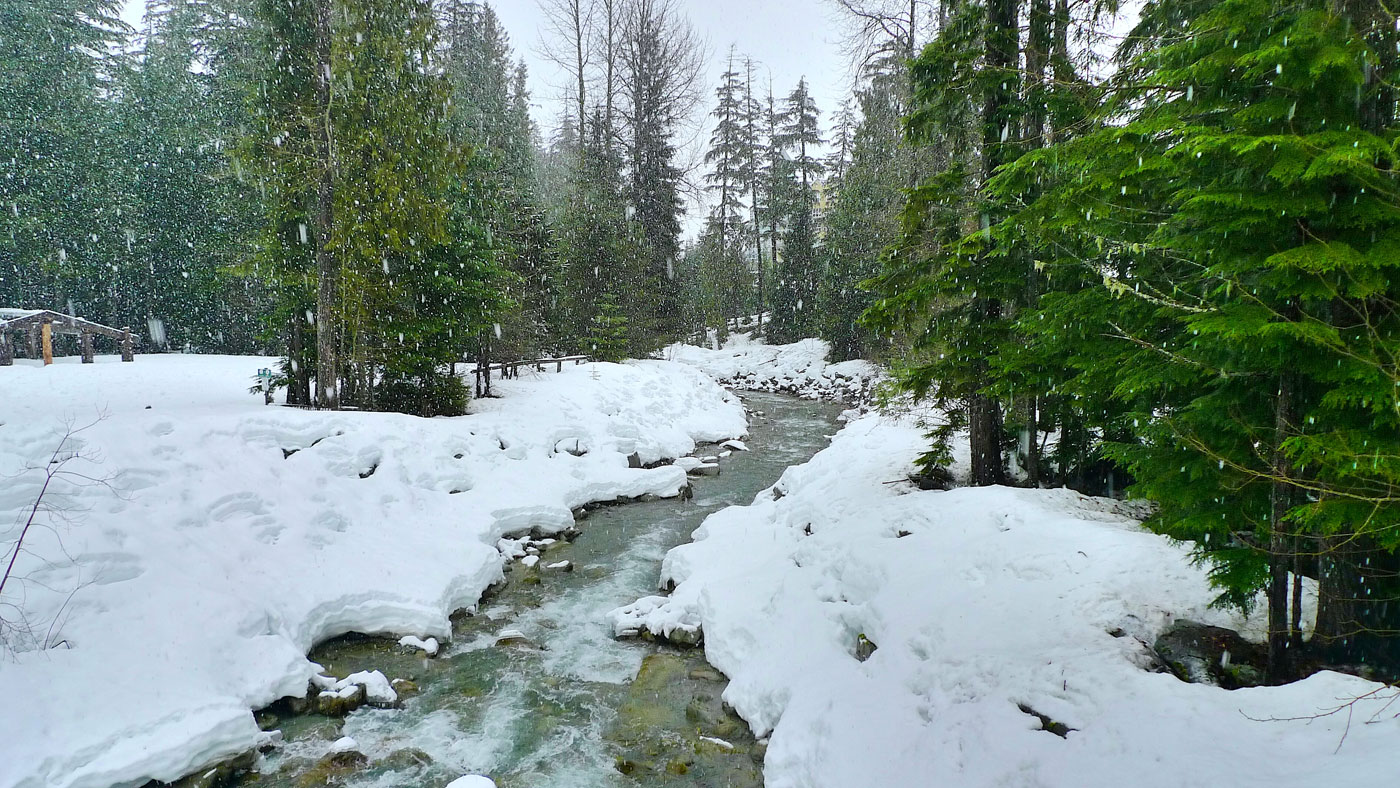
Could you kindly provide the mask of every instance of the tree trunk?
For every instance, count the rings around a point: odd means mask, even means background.
[[[317,69],[316,98],[318,114],[317,157],[318,179],[315,212],[315,251],[318,279],[316,327],[317,351],[317,407],[334,410],[339,407],[336,315],[339,269],[328,247],[331,233],[334,180],[331,121],[331,0],[318,0],[316,8],[315,39]]]
[[[1018,31],[1016,0],[992,0],[988,7],[989,18],[985,38],[985,68],[995,74],[1004,74],[1005,79],[990,79],[983,97],[982,128],[982,173],[978,189],[980,193],[1005,158],[1005,142],[1009,137],[1011,88],[1013,77],[1010,71],[1017,61]],[[969,397],[969,438],[972,450],[972,483],[977,486],[1003,483],[1004,476],[1000,445],[1003,428],[1000,408],[996,401],[978,391]],[[989,327],[1001,317],[1002,305],[994,298],[979,298],[973,308],[979,320]],[[984,229],[991,226],[990,206],[983,206],[980,224]],[[974,388],[980,388],[981,381],[973,381]],[[980,373],[987,374],[984,363]]]
[[[971,474],[970,483],[974,486],[985,486],[1004,483],[1004,472],[1000,442],[1001,428],[1000,406],[995,399],[981,394],[971,396],[968,405],[971,458]]]
[[[1280,375],[1278,385],[1273,453],[1269,554],[1268,558],[1269,578],[1267,587],[1268,617],[1269,625],[1266,674],[1270,683],[1279,684],[1292,680],[1294,674],[1291,647],[1292,639],[1289,612],[1289,570],[1292,565],[1291,545],[1293,541],[1286,532],[1285,518],[1292,505],[1292,486],[1289,481],[1291,469],[1282,447],[1292,425],[1293,385],[1288,374]]]
[[[289,322],[289,357],[291,364],[292,379],[288,391],[288,404],[306,406],[313,404],[311,399],[310,372],[306,350],[306,329],[304,312],[296,309],[291,316]]]

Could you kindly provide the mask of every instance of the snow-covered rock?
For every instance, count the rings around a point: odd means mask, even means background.
[[[718,511],[665,559],[661,582],[677,584],[670,597],[650,596],[612,612],[615,633],[703,630],[706,659],[731,678],[723,696],[762,738],[769,734],[764,783],[771,788],[929,785],[974,786],[1103,787],[1383,785],[1400,773],[1400,721],[1395,714],[1397,689],[1328,671],[1290,685],[1228,691],[1149,671],[1148,644],[1177,618],[1230,627],[1260,640],[1265,622],[1210,608],[1215,593],[1184,547],[1142,529],[1123,503],[1057,490],[994,488],[922,491],[902,481],[926,444],[916,423],[869,415],[852,421],[812,462],[788,469],[777,486],[787,494],[760,493],[751,505]],[[1354,708],[1324,715],[1359,697]]]
[[[480,775],[467,775],[454,780],[445,787],[448,788],[496,788],[496,784],[490,778]]]
[[[337,688],[359,685],[365,687],[367,700],[371,705],[386,706],[391,706],[397,702],[398,698],[387,677],[379,670],[355,672],[337,683]]]
[[[430,637],[425,639],[411,635],[403,637],[398,641],[399,645],[408,648],[422,650],[428,657],[436,656],[440,648],[440,644],[436,638]]]
[[[803,398],[833,400],[862,404],[867,403],[883,376],[882,370],[870,361],[854,360],[832,364],[827,362],[831,346],[823,340],[812,338],[785,345],[769,345],[753,341],[745,334],[734,334],[723,348],[716,350],[678,343],[663,350],[665,358],[697,367],[723,384],[737,389],[789,393]]]
[[[472,402],[470,417],[425,419],[389,413],[311,411],[265,405],[246,391],[258,368],[275,366],[274,358],[146,355],[129,364],[101,356],[90,366],[63,359],[48,368],[22,360],[0,372],[0,526],[7,529],[32,503],[68,417],[79,427],[97,419],[70,447],[97,461],[74,460],[66,468],[108,481],[110,486],[61,482],[54,491],[69,515],[31,533],[15,569],[26,582],[6,586],[4,604],[22,602],[36,637],[13,637],[0,665],[0,788],[101,788],[177,778],[256,747],[261,735],[250,711],[286,696],[304,696],[316,668],[304,656],[315,644],[348,632],[438,639],[450,634],[449,614],[474,605],[485,588],[503,578],[499,540],[510,535],[548,535],[574,527],[573,510],[589,502],[678,494],[688,483],[680,467],[629,468],[629,454],[645,465],[694,452],[696,444],[743,436],[747,425],[740,402],[690,366],[658,361],[573,366],[492,384],[500,398]]]

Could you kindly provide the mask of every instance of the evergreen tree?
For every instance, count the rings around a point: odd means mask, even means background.
[[[231,169],[232,135],[244,109],[238,93],[220,89],[216,58],[222,52],[211,47],[230,41],[204,41],[218,36],[209,6],[188,0],[169,3],[148,3],[143,34],[133,67],[124,74],[117,108],[118,130],[132,166],[123,176],[125,250],[113,291],[122,293],[119,303],[104,311],[120,318],[115,322],[148,327],[148,351],[166,347],[247,352],[259,348],[257,316],[266,307],[247,279],[232,275],[250,250],[246,241],[257,219],[256,200]],[[192,57],[201,67],[191,69]]]
[[[901,386],[918,397],[929,397],[949,415],[936,431],[930,462],[947,461],[951,435],[966,428],[971,444],[971,481],[978,485],[1001,483],[1006,478],[1001,401],[990,392],[996,383],[988,363],[1008,337],[1011,304],[1020,297],[1028,274],[1020,250],[993,246],[983,231],[999,221],[1006,208],[984,189],[987,182],[1001,165],[1014,158],[1018,141],[1017,125],[1024,103],[1018,100],[1018,4],[1012,0],[959,3],[937,38],[926,47],[913,66],[914,95],[908,130],[917,141],[936,143],[952,153],[940,170],[911,190],[903,217],[903,238],[886,255],[881,276],[872,284],[883,297],[871,311],[872,324],[887,334],[902,332],[911,341],[912,357],[897,373]],[[969,95],[979,97],[976,105],[966,101]]]
[[[529,117],[525,66],[512,64],[509,42],[494,10],[486,3],[447,0],[438,4],[437,13],[442,33],[436,59],[451,87],[450,133],[457,144],[472,147],[471,176],[485,187],[470,192],[473,203],[459,208],[472,213],[490,229],[499,260],[513,275],[514,286],[510,296],[522,307],[500,317],[500,337],[491,332],[492,352],[516,358],[536,355],[547,342],[545,321],[553,282],[548,275],[549,237],[536,195],[534,127]]]
[[[781,209],[784,221],[783,254],[777,265],[770,338],[778,342],[790,342],[811,335],[816,327],[816,294],[818,273],[814,208],[816,196],[812,186],[825,170],[817,154],[823,142],[818,121],[819,114],[804,78],[787,98],[784,110],[777,118],[776,146],[783,156],[780,165],[787,182],[782,186]]]
[[[746,140],[744,86],[735,70],[732,50],[726,70],[716,91],[717,103],[711,114],[717,120],[704,161],[712,167],[706,175],[710,190],[718,199],[709,216],[708,225],[713,235],[713,243],[703,244],[705,267],[710,270],[703,280],[717,289],[712,294],[716,309],[706,311],[707,319],[723,321],[741,315],[747,303],[747,285],[742,248],[747,238],[744,227],[742,193],[749,180],[748,169],[752,148]]]
[[[598,312],[591,321],[591,330],[589,340],[589,354],[595,361],[612,362],[620,362],[626,359],[628,354],[627,325],[627,318],[617,303],[617,298],[611,293],[607,293],[599,301]]]
[[[700,100],[695,89],[701,64],[699,42],[672,0],[636,0],[628,5],[623,34],[621,83],[627,106],[622,110],[627,138],[625,167],[628,177],[627,197],[645,278],[632,292],[644,293],[648,313],[631,318],[633,338],[647,338],[643,346],[634,349],[646,352],[679,335],[681,328],[680,284],[674,272],[680,255],[681,182],[684,174],[676,162],[675,133],[680,122]]]
[[[3,0],[0,4],[0,208],[0,304],[69,310],[96,307],[99,313],[112,303],[110,276],[118,251],[126,247],[122,212],[126,206],[108,159],[115,118],[103,93],[125,63],[121,57],[107,55],[128,30],[119,18],[120,4],[112,0]]]
[[[903,185],[909,181],[916,162],[913,147],[904,142],[900,122],[906,102],[903,89],[908,80],[901,69],[890,73],[876,73],[868,86],[858,94],[862,118],[848,134],[850,140],[835,150],[826,166],[840,173],[834,183],[835,194],[830,211],[823,217],[825,236],[821,255],[825,263],[818,293],[819,335],[831,343],[833,356],[841,360],[875,355],[874,335],[859,322],[862,314],[873,304],[873,295],[861,288],[861,283],[877,274],[881,250],[899,240],[898,214],[903,202]],[[841,147],[850,151],[842,156]]]
[[[1374,663],[1394,672],[1395,597],[1400,596],[1400,524],[1384,502],[1394,489],[1397,423],[1394,329],[1393,245],[1400,237],[1390,170],[1394,129],[1395,29],[1378,5],[1234,0],[1215,4],[1164,2],[1148,4],[1139,27],[1123,46],[1124,67],[1093,133],[1024,157],[994,184],[1000,194],[1024,193],[1035,183],[1045,192],[995,232],[1002,244],[1028,243],[1045,252],[1040,264],[1055,275],[1038,311],[1022,315],[1017,327],[1032,339],[1024,353],[1002,352],[1015,372],[1046,371],[1086,395],[1091,428],[1112,440],[1104,450],[1132,471],[1137,491],[1160,503],[1152,527],[1192,542],[1213,565],[1222,603],[1249,607],[1263,590],[1270,614],[1269,675],[1275,682],[1295,675],[1301,663],[1301,576],[1312,575],[1319,581],[1319,614],[1311,648],[1326,661]]]

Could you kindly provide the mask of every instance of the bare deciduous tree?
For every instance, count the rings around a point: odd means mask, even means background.
[[[539,0],[539,6],[545,17],[544,28],[549,39],[541,48],[541,54],[569,74],[572,81],[576,108],[576,128],[584,128],[587,115],[587,84],[593,43],[596,8],[596,0]],[[610,13],[613,2],[608,2]]]

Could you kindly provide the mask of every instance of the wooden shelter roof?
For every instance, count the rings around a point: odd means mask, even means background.
[[[48,323],[53,332],[79,335],[87,333],[105,336],[120,340],[128,337],[128,331],[102,325],[80,318],[48,310],[33,310],[10,308],[0,308],[0,332],[23,330]]]

